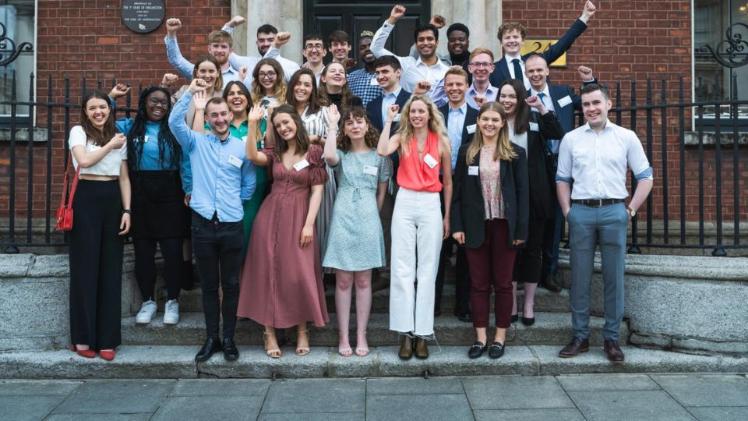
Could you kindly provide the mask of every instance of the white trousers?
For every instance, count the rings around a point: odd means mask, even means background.
[[[428,192],[418,192],[400,188],[397,194],[391,225],[390,330],[402,333],[412,333],[418,336],[433,336],[435,283],[441,249],[443,232],[442,217],[439,194]]]

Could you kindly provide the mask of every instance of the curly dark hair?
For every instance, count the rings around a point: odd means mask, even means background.
[[[352,119],[359,118],[364,118],[368,128],[364,136],[365,145],[369,148],[374,149],[377,147],[378,140],[380,135],[378,131],[372,124],[368,117],[366,112],[362,107],[356,106],[345,110],[342,115],[340,121],[343,129],[339,130],[337,140],[338,148],[343,151],[347,152],[350,151],[352,144],[351,139],[346,135],[344,133],[345,122]]]

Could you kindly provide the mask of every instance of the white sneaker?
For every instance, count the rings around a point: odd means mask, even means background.
[[[163,319],[163,323],[169,325],[176,325],[179,321],[179,305],[178,300],[174,299],[172,300],[168,300],[165,305],[164,315]]]
[[[142,303],[141,309],[139,311],[136,316],[136,324],[146,324],[150,323],[153,317],[157,310],[156,302],[152,300],[149,300]]]

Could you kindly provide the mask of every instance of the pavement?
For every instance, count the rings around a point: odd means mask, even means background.
[[[590,374],[547,376],[500,376],[320,379],[265,380],[261,379],[79,380],[0,380],[0,419],[15,420],[192,420],[430,420],[553,420],[632,420],[637,421],[664,420],[743,421],[748,419],[748,376],[741,374],[668,373],[664,374]]]

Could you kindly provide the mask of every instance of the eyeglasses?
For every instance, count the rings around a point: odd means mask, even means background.
[[[323,50],[324,48],[324,46],[319,44],[314,45],[310,44],[305,46],[305,49],[310,50]]]
[[[473,66],[477,68],[489,67],[494,63],[486,62],[473,62],[468,65]]]
[[[276,72],[271,72],[273,71],[269,72],[259,72],[258,76],[260,80],[261,79],[272,79],[276,77]]]

